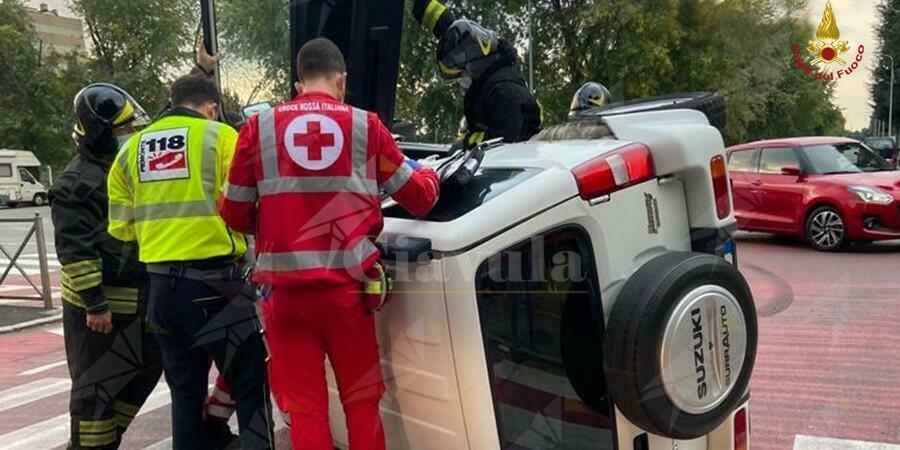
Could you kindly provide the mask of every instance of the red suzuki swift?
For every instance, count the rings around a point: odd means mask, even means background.
[[[727,148],[735,213],[740,229],[804,237],[817,249],[831,251],[839,249],[850,242],[900,239],[900,171],[893,171],[882,157],[856,140],[836,137],[804,137],[754,142]]]

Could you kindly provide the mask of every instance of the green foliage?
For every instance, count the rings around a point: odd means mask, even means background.
[[[843,117],[832,101],[831,85],[810,78],[792,66],[791,45],[806,43],[813,31],[798,14],[806,3],[799,0],[582,0],[533,0],[535,92],[545,112],[545,125],[564,121],[573,92],[584,82],[596,79],[609,87],[616,101],[669,93],[708,90],[722,92],[728,104],[729,123],[725,139],[730,143],[764,138],[810,134],[839,134],[843,128]],[[457,94],[449,97],[434,75],[434,39],[408,17],[404,40],[398,100],[398,116],[431,130],[430,122],[443,126],[437,134],[444,141],[453,135],[441,118],[460,113]],[[522,0],[494,1],[459,0],[447,2],[453,9],[481,21],[515,43],[523,56],[527,56],[527,2]]]
[[[92,45],[91,65],[98,77],[97,81],[112,81],[124,88],[152,113],[161,109],[167,102],[167,89],[164,79],[171,77],[172,68],[182,67],[191,57],[192,32],[198,23],[197,1],[191,0],[71,0],[72,11],[84,18],[87,29],[87,36]]]
[[[72,9],[84,18],[92,52],[63,55],[42,51],[21,0],[0,0],[0,59],[9,65],[0,72],[0,147],[33,150],[42,161],[58,170],[68,162],[72,153],[72,100],[80,89],[93,82],[112,82],[126,89],[152,114],[161,110],[167,99],[167,80],[183,71],[192,44],[191,33],[197,23],[194,0],[71,0]]]
[[[573,93],[584,81],[597,80],[609,86],[616,101],[669,93],[706,90],[718,91],[727,98],[729,118],[726,140],[730,143],[781,136],[841,133],[844,122],[840,111],[832,102],[832,85],[809,78],[792,66],[791,45],[805,43],[814,32],[801,16],[804,0],[532,0],[533,15],[535,92],[545,112],[545,125],[564,120]],[[0,56],[10,70],[0,70],[0,147],[34,149],[44,161],[59,166],[70,154],[71,98],[88,82],[107,81],[117,83],[133,94],[152,115],[165,104],[168,81],[186,70],[199,15],[196,0],[71,0],[72,9],[84,18],[91,52],[80,55],[41,55],[21,0],[0,0]],[[286,98],[289,91],[289,2],[282,0],[224,0],[218,2],[220,44],[224,52],[223,75],[226,109],[234,113],[251,101]],[[435,39],[412,19],[407,0],[395,117],[411,122],[425,140],[449,141],[455,137],[462,110],[462,93],[456,85],[443,82],[435,71]],[[529,0],[446,0],[454,11],[483,23],[514,43],[519,51],[527,77]],[[900,59],[900,0],[884,0],[881,29],[882,49]],[[886,117],[888,70],[879,68],[873,88],[876,116]]]
[[[874,71],[874,80],[871,89],[874,106],[873,119],[887,121],[889,117],[890,84],[891,76],[890,66],[891,62],[887,55],[893,56],[895,64],[895,74],[893,118],[893,130],[900,130],[900,81],[900,40],[900,0],[885,0],[878,8],[881,19],[877,31],[879,43],[879,59]]]
[[[39,158],[58,167],[65,162],[71,142],[68,137],[72,122],[65,119],[71,104],[68,96],[75,94],[66,82],[78,76],[78,61],[54,55],[42,56],[36,43],[36,37],[20,0],[1,0],[0,5],[0,59],[6,63],[4,70],[0,71],[0,148],[25,149],[35,151]]]

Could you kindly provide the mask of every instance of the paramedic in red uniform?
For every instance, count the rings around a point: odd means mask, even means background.
[[[256,234],[256,281],[272,288],[261,305],[271,354],[270,367],[272,389],[281,409],[290,414],[293,449],[330,450],[334,448],[328,420],[328,395],[324,366],[326,354],[334,370],[347,422],[350,450],[386,449],[378,405],[384,390],[372,309],[365,303],[364,283],[377,276],[379,252],[373,242],[383,227],[379,193],[382,189],[415,216],[425,215],[436,203],[440,190],[437,174],[402,156],[390,133],[374,114],[343,104],[346,82],[346,67],[340,51],[331,41],[320,37],[305,44],[298,53],[298,98],[251,118],[241,131],[224,198],[219,207],[226,222],[237,231]]]

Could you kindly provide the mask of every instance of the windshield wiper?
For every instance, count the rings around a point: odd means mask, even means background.
[[[848,174],[863,173],[861,172],[863,171],[830,171],[832,172],[827,172],[821,173],[824,175],[846,174]]]

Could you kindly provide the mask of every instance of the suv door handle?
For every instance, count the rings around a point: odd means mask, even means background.
[[[751,185],[758,187],[762,185],[763,183],[761,181],[757,180],[752,182],[751,181]]]

